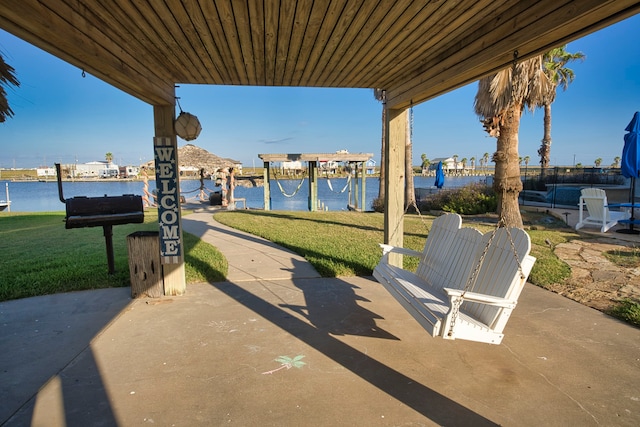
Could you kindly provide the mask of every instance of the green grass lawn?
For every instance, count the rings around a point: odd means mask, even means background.
[[[134,231],[157,230],[157,212],[150,211],[145,214],[145,223],[113,226],[113,235],[116,274],[107,275],[107,264],[102,227],[65,230],[63,221],[64,213],[0,213],[0,301],[68,291],[130,285],[126,236]],[[323,277],[370,275],[382,255],[378,244],[383,241],[383,213],[330,212],[302,212],[238,210],[220,212],[215,215],[217,221],[264,238],[303,255]],[[556,245],[579,237],[576,233],[566,228],[562,222],[542,213],[523,212],[523,219],[532,241],[532,254],[537,260],[529,277],[531,283],[544,287],[550,284],[563,282],[571,274],[570,267],[556,256],[553,249]],[[227,271],[226,259],[215,248],[185,232],[185,267],[187,283],[223,281]],[[421,250],[434,217],[427,215],[406,215],[404,219],[404,247]],[[638,302],[628,301],[619,316],[632,324],[640,319]],[[494,226],[483,218],[468,217],[464,221],[464,226],[473,226],[484,232],[492,230]],[[417,260],[411,257],[404,257],[405,269],[416,269]]]
[[[380,259],[381,251],[378,244],[383,241],[383,213],[327,212],[244,211],[239,210],[220,212],[215,215],[216,220],[227,225],[265,238],[273,242],[290,249],[303,256],[325,277],[361,275],[371,275],[373,269]],[[531,213],[524,216],[532,242],[532,254],[538,258],[530,277],[532,283],[542,286],[546,284],[560,282],[570,275],[570,269],[567,264],[557,258],[546,241],[552,241],[554,245],[576,238],[577,234],[565,228],[562,222],[543,214]],[[404,247],[421,251],[434,216],[426,215],[406,215],[404,219]],[[464,226],[473,226],[484,232],[494,229],[490,223],[465,220]],[[417,260],[412,257],[404,257],[404,267],[413,271],[417,266]]]
[[[111,287],[130,286],[130,280],[126,236],[136,231],[147,230],[157,230],[157,211],[145,212],[145,223],[113,226],[113,242],[115,274],[108,275],[105,241],[102,227],[64,229],[64,213],[0,213],[0,297],[0,301],[70,291]],[[188,283],[223,280],[227,272],[226,259],[214,248],[195,237],[184,232],[185,250],[185,272]]]

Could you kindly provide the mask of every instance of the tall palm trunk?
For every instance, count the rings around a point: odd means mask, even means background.
[[[523,224],[519,209],[518,197],[522,187],[520,176],[518,145],[519,141],[518,136],[521,115],[523,108],[522,103],[515,103],[504,111],[503,122],[497,142],[497,150],[492,157],[495,164],[495,174],[493,187],[498,197],[498,214],[504,221],[507,226],[522,228]]]
[[[550,159],[551,135],[551,104],[547,102],[544,106],[544,133],[541,146],[537,153],[540,155],[541,173],[541,179],[543,179],[546,173],[546,169],[549,167]]]

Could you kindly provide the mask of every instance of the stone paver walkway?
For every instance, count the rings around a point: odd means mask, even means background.
[[[557,245],[554,250],[557,256],[568,264],[571,268],[571,277],[563,284],[550,287],[553,291],[589,306],[601,310],[611,307],[614,303],[626,298],[640,299],[640,267],[632,268],[626,268],[618,266],[605,257],[604,253],[611,251],[629,251],[638,246],[633,243],[603,238],[584,240],[575,240]]]

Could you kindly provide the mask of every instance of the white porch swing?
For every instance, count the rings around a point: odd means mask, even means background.
[[[500,221],[494,230],[485,234],[473,228],[461,228],[462,220],[458,214],[449,213],[435,219],[430,229],[423,252],[382,244],[383,257],[373,271],[373,275],[431,336],[454,340],[461,339],[493,344],[500,344],[504,336],[503,331],[536,259],[529,255],[531,244],[528,234],[523,229],[500,227]],[[419,257],[419,263],[415,273],[405,270],[390,263],[389,256],[393,253]]]
[[[485,234],[473,228],[462,228],[462,219],[459,214],[447,213],[434,220],[422,252],[381,244],[383,255],[372,274],[385,288],[431,336],[452,340],[460,339],[492,344],[501,344],[504,329],[535,262],[535,258],[530,255],[531,240],[523,229],[502,227],[504,220],[500,218],[494,230]],[[416,272],[411,272],[395,265],[389,257],[394,253],[417,257],[419,262]],[[413,119],[411,115],[409,132],[412,132]],[[420,211],[414,200],[413,206],[420,215]]]

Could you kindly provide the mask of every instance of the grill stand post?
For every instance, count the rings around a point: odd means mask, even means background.
[[[113,238],[112,225],[103,225],[103,232],[105,239],[108,267],[108,274],[114,274],[115,270],[114,261],[113,242]]]

